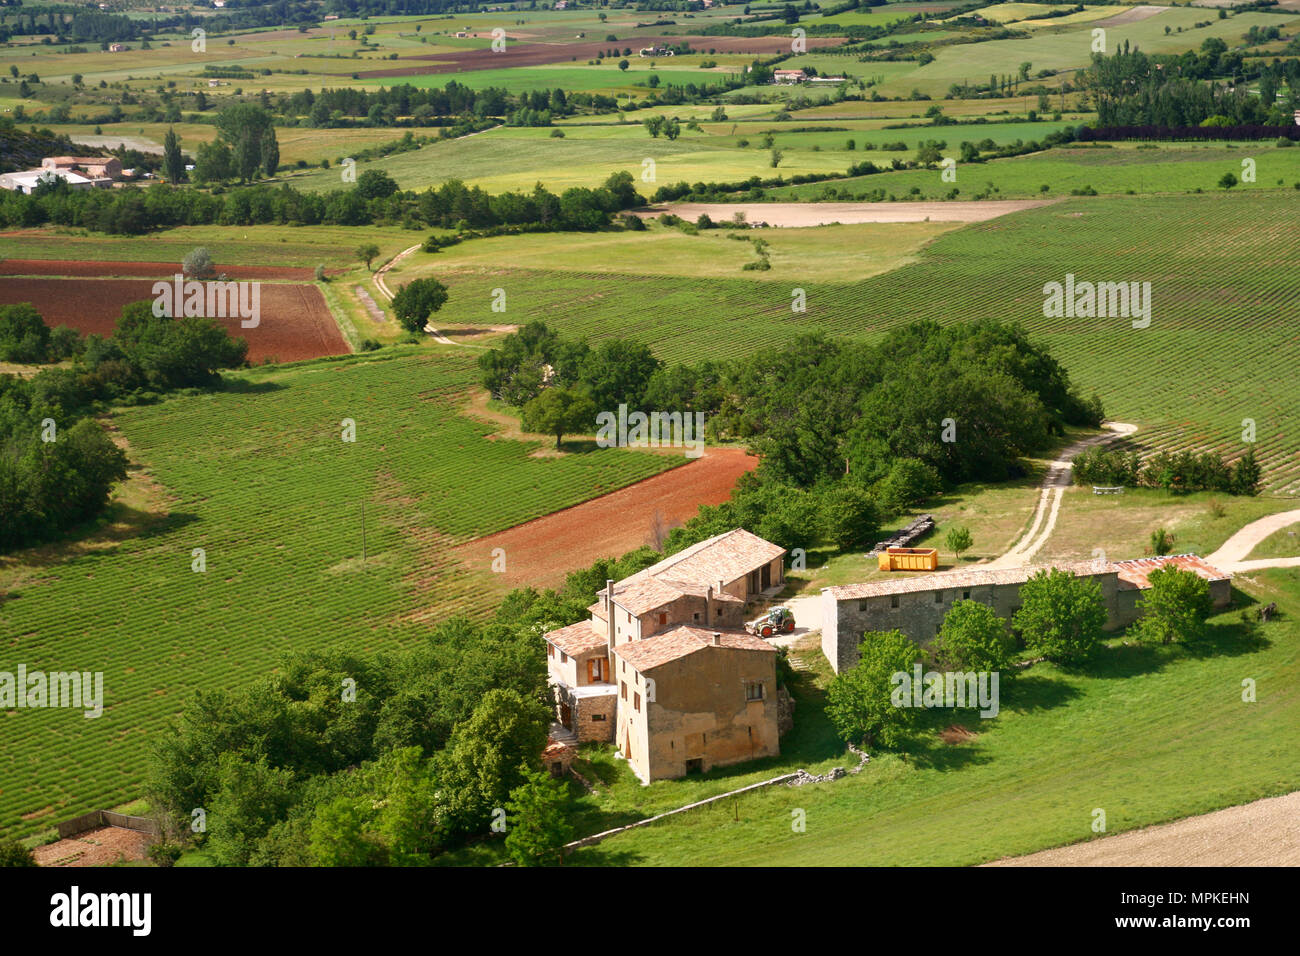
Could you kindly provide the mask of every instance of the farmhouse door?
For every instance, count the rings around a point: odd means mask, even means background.
[[[767,564],[762,567],[761,572],[761,586],[764,591],[771,586],[771,565]]]
[[[561,723],[566,728],[572,730],[572,712],[571,705],[567,703],[561,703],[560,708]]]

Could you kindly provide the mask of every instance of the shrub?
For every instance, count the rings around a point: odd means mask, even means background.
[[[211,256],[207,247],[197,247],[185,255],[182,263],[184,274],[188,277],[195,279],[206,279],[214,275],[215,267]]]
[[[149,858],[156,866],[165,868],[172,867],[183,853],[182,847],[177,844],[169,842],[160,842],[150,847],[148,851]]]
[[[0,868],[7,867],[33,867],[37,865],[31,851],[16,840],[5,840],[0,842]]]

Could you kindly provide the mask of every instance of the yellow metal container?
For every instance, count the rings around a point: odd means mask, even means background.
[[[923,571],[933,571],[937,569],[938,555],[937,549],[929,548],[895,548],[891,547],[878,554],[878,568],[882,571],[909,570]]]

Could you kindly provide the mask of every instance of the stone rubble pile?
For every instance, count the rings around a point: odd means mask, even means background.
[[[891,547],[908,547],[913,542],[929,532],[935,527],[935,521],[932,515],[926,514],[918,517],[891,538],[887,540],[876,543],[869,555],[875,555]]]
[[[842,767],[833,767],[827,773],[818,775],[812,774],[800,768],[791,780],[787,782],[786,786],[800,786],[808,784],[835,781],[847,775],[853,775],[861,772],[870,759],[869,755],[850,744],[848,750],[859,757],[859,764],[847,770]]]

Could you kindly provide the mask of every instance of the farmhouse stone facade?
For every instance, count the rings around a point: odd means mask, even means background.
[[[559,722],[581,741],[613,741],[639,778],[647,782],[725,764],[779,753],[778,710],[774,646],[744,630],[746,615],[759,599],[773,595],[783,586],[783,549],[739,528],[699,543],[619,582],[607,582],[590,609],[590,619],[546,633],[548,668]]]
[[[1051,566],[1045,565],[1006,569],[970,569],[826,588],[822,590],[822,651],[836,672],[852,667],[858,661],[858,647],[865,632],[898,630],[924,646],[936,636],[947,612],[957,600],[973,600],[990,605],[1001,617],[1009,619],[1020,606],[1020,588],[1032,575]],[[1231,600],[1231,578],[1193,554],[1112,562],[1066,562],[1054,566],[1078,576],[1091,578],[1100,585],[1107,614],[1106,630],[1114,630],[1131,624],[1141,614],[1136,603],[1142,590],[1151,587],[1147,577],[1151,570],[1170,565],[1193,571],[1207,580],[1216,609],[1227,606]]]

